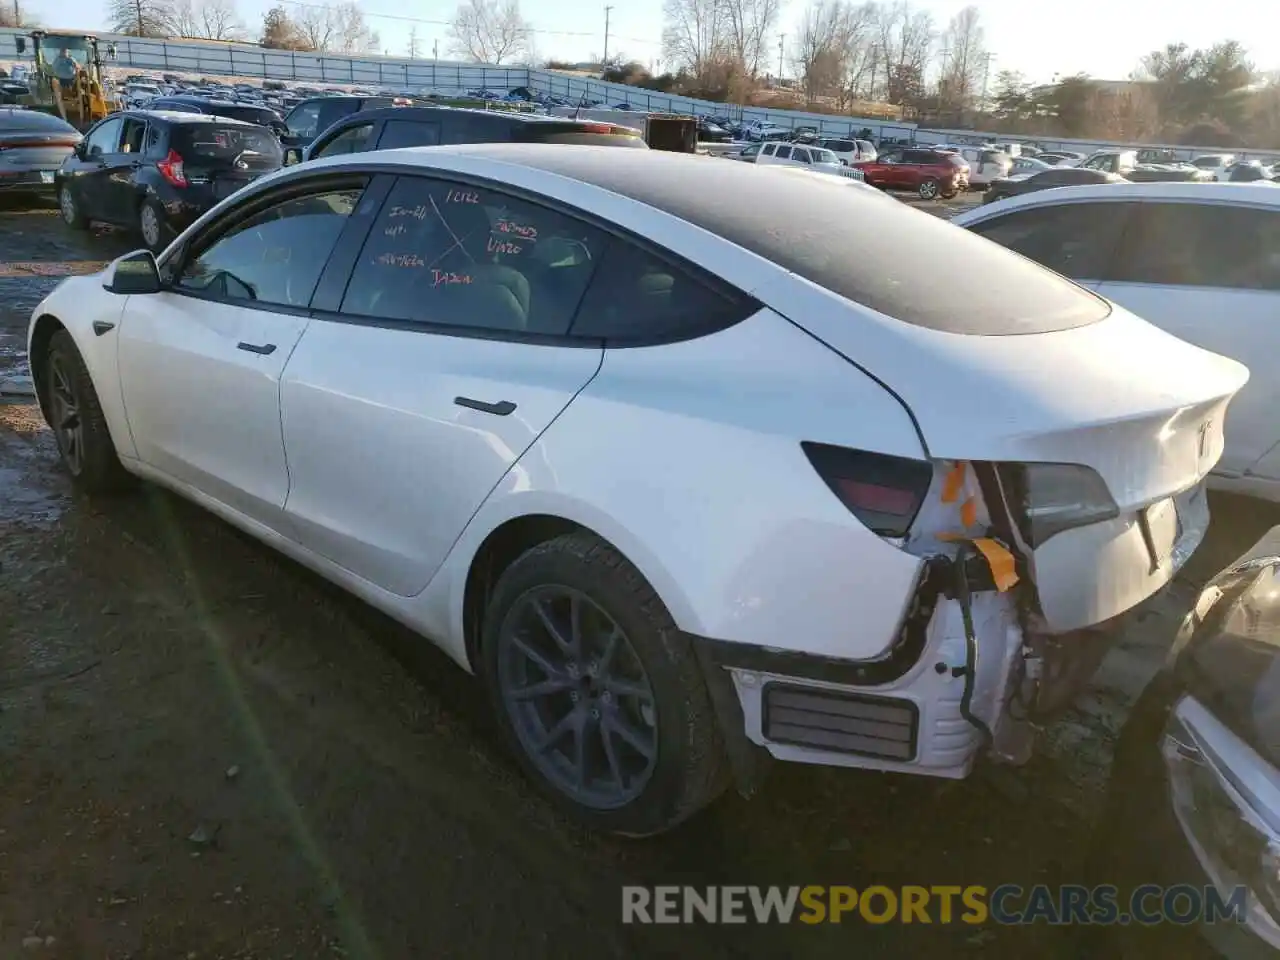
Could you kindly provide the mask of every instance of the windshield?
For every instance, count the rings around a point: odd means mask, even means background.
[[[1205,156],[1193,159],[1192,164],[1198,168],[1205,169],[1211,169],[1220,166],[1223,162],[1223,158],[1219,156]]]
[[[68,56],[82,66],[87,66],[91,58],[88,43],[82,38],[51,37],[44,37],[43,48],[47,56],[50,60]]]

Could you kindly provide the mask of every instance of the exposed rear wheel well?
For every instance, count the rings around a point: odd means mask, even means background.
[[[29,366],[37,397],[42,410],[46,411],[46,386],[43,382],[50,342],[55,334],[65,328],[57,318],[48,314],[43,314],[37,319],[31,339],[29,355]]]
[[[567,519],[549,515],[533,514],[512,519],[499,526],[489,534],[474,557],[468,574],[464,597],[463,624],[468,660],[474,670],[480,667],[479,650],[485,610],[493,588],[507,567],[531,548],[563,535],[585,530],[583,526]]]

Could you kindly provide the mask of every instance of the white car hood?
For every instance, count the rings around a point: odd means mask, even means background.
[[[1122,510],[1151,503],[1192,487],[1214,467],[1224,448],[1222,426],[1228,401],[1248,381],[1248,370],[1238,362],[1187,344],[1113,304],[1111,315],[1100,322],[1062,332],[1001,336],[953,334],[901,322],[850,302],[812,284],[782,280],[754,293],[885,384],[911,411],[931,457],[951,460],[1077,463],[1097,470]]]

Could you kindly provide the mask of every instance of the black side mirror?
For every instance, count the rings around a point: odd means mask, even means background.
[[[113,293],[123,295],[142,295],[159,293],[163,288],[155,255],[148,250],[139,250],[116,259],[108,266],[103,279],[103,287]]]
[[[302,152],[299,148],[293,147],[286,149],[284,157],[284,165],[292,165],[302,162]]]

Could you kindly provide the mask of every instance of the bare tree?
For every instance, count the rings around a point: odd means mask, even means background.
[[[877,8],[878,37],[876,41],[868,93],[872,98],[882,95],[887,102],[908,106],[916,106],[923,93],[924,78],[931,60],[935,39],[935,31],[932,16],[928,11],[913,10],[908,2],[900,1]]]
[[[110,31],[121,34],[144,37],[164,37],[173,34],[174,12],[171,3],[166,0],[109,0],[107,18]]]
[[[832,95],[841,87],[843,78],[846,6],[838,0],[816,0],[803,13],[795,49],[795,66],[804,83],[807,99]]]
[[[466,0],[457,9],[448,30],[449,45],[452,52],[475,62],[499,65],[525,54],[531,39],[531,29],[521,12],[518,0]]]
[[[332,45],[337,29],[331,7],[320,5],[299,6],[294,22],[306,49],[318,51],[328,51],[332,49]]]
[[[987,64],[984,32],[977,7],[972,5],[964,8],[951,19],[943,37],[943,47],[948,52],[939,77],[939,103],[944,109],[965,110],[975,105]]]
[[[336,51],[345,54],[365,54],[378,52],[381,46],[380,35],[369,26],[360,7],[354,2],[342,2],[330,7],[335,23]]]
[[[781,5],[780,0],[722,0],[724,25],[727,38],[729,55],[739,62],[747,74],[754,78],[759,74],[762,65],[771,55],[769,43],[779,16]]]
[[[663,56],[677,69],[684,69],[696,77],[701,77],[712,63],[718,60],[725,51],[727,36],[724,0],[664,0]]]
[[[202,0],[198,10],[201,32],[200,37],[216,40],[245,40],[246,34],[243,22],[239,16],[233,0]]]
[[[296,22],[283,7],[278,5],[268,10],[264,17],[262,34],[260,42],[263,47],[275,49],[300,50],[309,49],[307,42]]]

